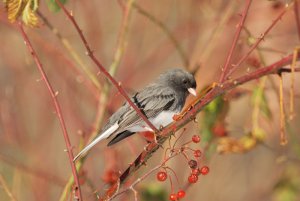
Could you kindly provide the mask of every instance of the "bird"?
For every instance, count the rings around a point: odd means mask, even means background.
[[[163,73],[156,79],[139,92],[135,93],[131,98],[131,100],[141,111],[156,128],[161,128],[170,124],[173,120],[173,116],[179,113],[182,109],[189,94],[196,96],[196,89],[197,85],[194,77],[191,73],[179,68],[171,69]],[[86,153],[100,141],[106,138],[112,138],[106,146],[111,146],[137,132],[152,131],[152,130],[129,104],[127,100],[110,118],[99,134],[85,147],[74,157],[73,161],[75,161],[81,156]]]

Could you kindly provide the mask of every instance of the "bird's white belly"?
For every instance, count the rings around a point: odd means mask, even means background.
[[[164,111],[159,114],[159,115],[154,118],[150,118],[149,121],[158,129],[160,129],[161,126],[164,127],[173,122],[173,116],[179,112],[175,111]],[[128,129],[129,131],[134,132],[152,131],[152,130],[143,120],[143,122]]]

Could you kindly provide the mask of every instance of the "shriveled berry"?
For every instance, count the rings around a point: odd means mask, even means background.
[[[198,165],[197,161],[194,160],[190,160],[188,163],[189,167],[193,169],[195,169],[199,166]]]
[[[167,178],[167,173],[162,171],[160,172],[158,172],[157,175],[157,180],[160,181],[165,181]]]
[[[172,201],[176,201],[177,199],[177,194],[173,193],[171,195],[170,193],[169,199]]]
[[[195,150],[194,153],[194,157],[199,158],[197,157],[201,157],[202,152],[199,150]]]
[[[198,135],[193,135],[192,140],[194,143],[199,143],[200,141],[200,136]]]
[[[191,174],[188,178],[188,182],[191,183],[196,183],[198,180],[198,176],[194,174]]]
[[[184,190],[179,190],[177,194],[178,199],[179,198],[181,198],[185,197],[185,193],[186,194]]]
[[[197,169],[192,169],[191,173],[198,176],[200,173],[200,172],[199,168],[195,168]]]
[[[209,168],[207,166],[203,166],[203,168],[202,166],[200,170],[201,174],[205,175],[209,173]]]

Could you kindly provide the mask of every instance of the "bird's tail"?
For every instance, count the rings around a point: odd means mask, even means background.
[[[109,128],[97,137],[89,144],[83,149],[74,157],[73,162],[77,160],[79,157],[87,152],[94,146],[99,142],[105,138],[109,137],[110,135],[118,129],[119,126],[116,122],[114,125]]]

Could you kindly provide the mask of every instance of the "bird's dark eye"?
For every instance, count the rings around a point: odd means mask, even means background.
[[[189,82],[185,79],[182,80],[183,84],[187,84]]]

